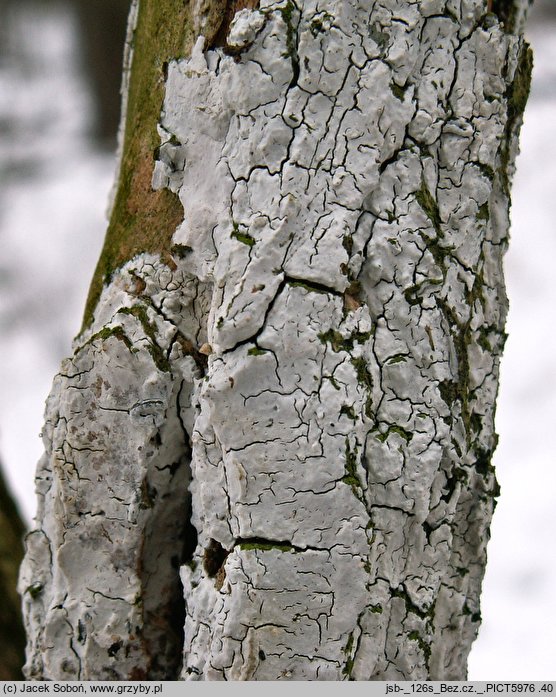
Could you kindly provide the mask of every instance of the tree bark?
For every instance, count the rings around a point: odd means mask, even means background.
[[[480,620],[479,598],[489,527],[498,489],[490,458],[495,447],[494,414],[506,310],[501,258],[507,246],[510,183],[531,72],[531,52],[521,37],[527,1],[433,0],[211,2],[194,0],[188,9],[144,0],[132,12],[128,57],[133,47],[119,180],[107,237],[73,356],[63,364],[47,404],[44,457],[38,467],[39,512],[22,573],[28,634],[28,678],[267,680],[462,679]]]

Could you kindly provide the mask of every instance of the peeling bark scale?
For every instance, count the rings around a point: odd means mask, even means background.
[[[47,679],[326,680],[462,679],[480,620],[479,599],[490,522],[498,489],[490,459],[496,443],[493,420],[507,306],[501,266],[509,228],[509,189],[531,71],[530,50],[521,37],[527,0],[489,3],[485,0],[287,0],[234,3],[194,0],[186,17],[192,50],[164,65],[165,89],[150,196],[169,195],[183,206],[177,230],[170,215],[164,244],[139,248],[108,266],[86,324],[55,380],[46,408],[45,452],[37,471],[39,509],[20,579],[28,636],[27,677]],[[140,0],[137,27],[155,3]],[[134,88],[135,57],[130,72],[130,95]]]

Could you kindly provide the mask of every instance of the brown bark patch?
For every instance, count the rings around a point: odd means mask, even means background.
[[[236,13],[237,12],[243,9],[257,9],[259,6],[259,0],[228,0],[223,19],[218,30],[210,44],[212,46],[226,46],[226,38],[229,32],[230,26]]]
[[[155,158],[155,152],[161,141],[156,130],[163,102],[168,61],[189,55],[194,38],[188,1],[177,3],[173,0],[141,0],[137,23],[133,39],[134,54],[131,69],[122,160],[115,201],[101,254],[90,288],[85,310],[82,329],[89,326],[104,284],[109,281],[113,272],[136,255],[143,252],[160,254],[171,265],[170,247],[172,235],[183,219],[183,209],[178,197],[168,190],[155,191],[150,187]]]

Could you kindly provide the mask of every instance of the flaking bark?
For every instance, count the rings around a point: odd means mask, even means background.
[[[484,0],[271,1],[249,2],[231,19],[223,4],[193,1],[178,23],[179,42],[160,64],[155,30],[173,19],[167,3],[139,4],[119,187],[82,334],[56,380],[47,406],[44,456],[38,468],[39,516],[30,539],[20,587],[41,589],[25,596],[29,677],[61,679],[183,678],[217,680],[462,679],[480,620],[479,598],[489,526],[498,490],[490,458],[496,444],[494,413],[506,310],[501,258],[507,245],[509,192],[531,68],[530,52],[521,36],[527,2],[487,4]],[[144,103],[153,75],[163,78],[164,104]]]

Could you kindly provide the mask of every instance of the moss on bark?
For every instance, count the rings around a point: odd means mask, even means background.
[[[163,103],[168,61],[189,56],[196,38],[192,13],[192,3],[187,0],[140,0],[137,25],[133,38],[133,58],[131,69],[122,158],[115,200],[102,251],[92,280],[84,313],[82,331],[90,325],[104,284],[108,282],[113,272],[139,253],[157,253],[172,266],[173,262],[170,249],[172,235],[183,219],[183,208],[177,195],[166,189],[154,191],[151,186],[156,151],[160,143],[157,127]],[[208,8],[212,5],[221,18],[215,27],[215,34],[208,37],[209,45],[222,45],[234,15],[240,9],[258,7],[258,0],[206,0]]]
[[[115,201],[103,248],[91,285],[83,319],[83,330],[90,324],[103,286],[110,278],[113,272],[142,251],[169,255],[171,237],[183,217],[183,209],[178,197],[166,189],[154,192],[151,185],[156,149],[159,145],[157,126],[163,102],[166,72],[169,60],[189,55],[194,38],[188,1],[177,2],[170,0],[141,0],[133,43],[134,52],[131,70],[122,159]]]
[[[512,155],[512,144],[519,134],[523,115],[530,91],[533,66],[533,55],[531,47],[527,43],[523,42],[519,56],[514,79],[507,93],[508,115],[505,132],[505,136],[500,147],[500,165],[498,172],[503,190],[510,200],[511,179],[513,172],[514,163]]]

